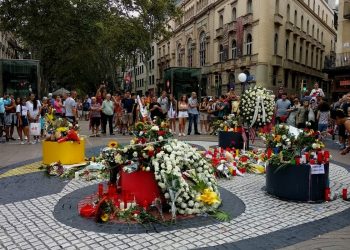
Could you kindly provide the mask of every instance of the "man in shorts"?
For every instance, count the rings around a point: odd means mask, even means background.
[[[135,100],[131,98],[131,95],[129,91],[127,91],[122,101],[123,113],[123,119],[122,117],[123,126],[128,132],[131,127],[133,123],[133,109],[135,102]],[[125,135],[125,129],[123,132],[123,135]]]
[[[64,105],[65,111],[65,113],[66,119],[74,124],[75,124],[77,120],[76,121],[77,113],[77,105],[75,99],[77,94],[76,91],[71,91],[71,93],[69,97],[66,97]]]

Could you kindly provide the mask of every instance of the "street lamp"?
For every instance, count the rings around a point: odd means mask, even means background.
[[[241,83],[243,87],[242,90],[243,88],[242,93],[246,92],[245,91],[245,87],[247,79],[247,74],[243,73],[241,73],[238,75],[238,79]]]

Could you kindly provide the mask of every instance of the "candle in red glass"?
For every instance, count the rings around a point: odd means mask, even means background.
[[[295,159],[296,165],[300,165],[301,159],[298,155],[296,158],[295,156]]]
[[[144,200],[143,205],[143,207],[146,211],[148,207],[148,203],[147,200]]]
[[[101,196],[103,195],[103,184],[101,183],[99,184],[98,185],[98,195]]]
[[[309,158],[310,155],[309,152],[305,152],[306,161],[309,161],[310,156]]]
[[[328,162],[330,157],[330,155],[329,151],[324,151],[324,156],[325,162]]]
[[[268,147],[267,154],[268,159],[270,159],[272,154],[272,150],[273,149],[269,148]]]
[[[312,165],[316,163],[314,159],[310,159],[309,163]]]
[[[344,200],[347,200],[347,188],[344,188],[342,191],[342,196]]]
[[[323,161],[323,154],[320,150],[317,154],[317,160],[320,165]]]
[[[232,172],[232,175],[235,176],[237,175],[235,168]]]
[[[330,188],[325,188],[325,201],[330,201]]]

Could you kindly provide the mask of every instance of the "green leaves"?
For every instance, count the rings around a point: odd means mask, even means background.
[[[231,220],[229,219],[231,219],[229,214],[224,211],[220,210],[215,210],[217,211],[213,212],[212,216],[216,219],[222,222],[227,222]]]

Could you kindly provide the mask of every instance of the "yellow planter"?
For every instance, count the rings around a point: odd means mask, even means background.
[[[42,145],[43,155],[43,164],[49,164],[60,161],[64,165],[68,165],[81,163],[85,161],[85,142],[82,137],[80,143],[76,142],[69,141],[60,143],[56,142],[48,141],[43,141]]]

